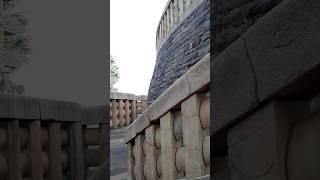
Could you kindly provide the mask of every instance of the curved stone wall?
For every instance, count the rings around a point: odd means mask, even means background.
[[[151,81],[149,88],[148,97],[148,106],[177,79],[209,52],[210,48],[210,5],[209,0],[204,0],[182,21],[170,35],[158,50],[157,58],[156,63]]]

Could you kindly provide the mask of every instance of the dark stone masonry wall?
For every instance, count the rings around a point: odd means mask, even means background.
[[[195,64],[210,51],[210,0],[204,0],[188,17],[184,19],[182,23],[178,26],[158,51],[156,63],[151,81],[149,88],[148,96],[148,100],[147,104],[149,105],[163,92],[171,85],[192,66]]]
[[[214,53],[218,53],[227,47],[234,41],[261,17],[281,2],[283,0],[211,0],[212,4],[213,12],[211,24],[212,32],[211,36],[212,38],[212,43],[211,47]]]

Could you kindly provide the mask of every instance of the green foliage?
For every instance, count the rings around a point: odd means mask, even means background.
[[[119,68],[116,63],[116,59],[111,55],[110,56],[110,85],[111,91],[116,91],[116,88],[115,90],[114,85],[118,82],[120,77]]]

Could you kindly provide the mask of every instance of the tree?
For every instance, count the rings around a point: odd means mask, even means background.
[[[110,91],[117,91],[116,87],[115,89],[114,86],[117,82],[118,82],[120,77],[119,68],[116,63],[116,59],[111,55],[110,56]]]

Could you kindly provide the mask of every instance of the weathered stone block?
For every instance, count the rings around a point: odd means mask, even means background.
[[[212,133],[220,129],[231,123],[241,115],[249,110],[258,103],[256,97],[256,81],[254,72],[252,68],[251,63],[247,56],[245,48],[243,42],[238,41],[233,44],[226,50],[219,54],[217,58],[211,62],[212,66],[212,74],[214,87],[212,96],[214,99],[215,104],[213,107],[213,117],[214,121],[210,123],[212,124],[210,132]]]
[[[233,121],[256,108],[258,104],[262,103],[302,78],[310,72],[319,69],[320,63],[320,54],[318,50],[320,46],[320,37],[317,32],[320,27],[319,18],[320,12],[315,9],[320,8],[320,2],[315,0],[309,1],[287,0],[281,3],[275,8],[264,16],[251,27],[236,41],[221,53],[218,56],[213,62],[213,81],[215,85],[213,96],[215,97],[214,115],[215,123],[212,132],[228,125]],[[310,89],[306,88],[300,88],[298,92],[300,97],[307,97],[311,96]],[[292,95],[293,90],[277,95],[286,96]],[[313,81],[309,81],[304,82],[304,86],[308,85],[313,86]],[[315,76],[320,74],[315,72]],[[304,8],[300,8],[302,4]],[[246,75],[248,79],[245,81]]]

